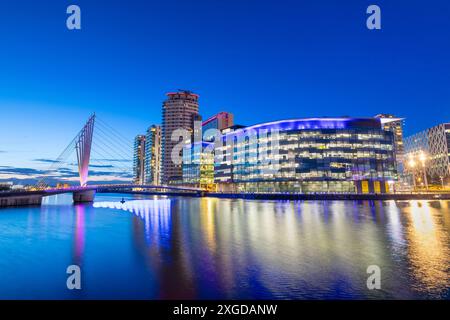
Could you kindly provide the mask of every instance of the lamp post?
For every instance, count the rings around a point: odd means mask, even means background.
[[[444,177],[442,176],[440,176],[441,183],[442,189],[443,191],[444,189]]]
[[[427,180],[426,169],[425,165],[427,158],[424,152],[420,152],[419,157],[419,159],[422,165],[423,173],[423,177],[425,185],[426,190],[428,191],[428,182]]]
[[[416,165],[416,163],[411,155],[410,158],[408,162],[409,167],[411,168],[413,184],[413,190],[416,191],[416,185],[415,174],[414,170]]]

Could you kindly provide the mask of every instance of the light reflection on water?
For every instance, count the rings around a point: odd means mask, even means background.
[[[450,234],[450,206],[448,201],[373,202],[313,201],[250,201],[209,198],[173,198],[99,194],[94,205],[73,205],[63,196],[48,198],[41,208],[15,208],[0,210],[0,298],[126,298],[149,299],[275,298],[286,299],[449,298]],[[83,266],[83,291],[70,293],[65,289],[66,267],[74,263]],[[366,287],[368,265],[379,265],[382,271],[382,290],[370,291]]]
[[[450,255],[448,226],[444,227],[444,219],[448,220],[448,215],[441,215],[440,203],[438,201],[438,208],[421,202],[413,201],[407,211],[410,219],[406,232],[409,244],[409,254],[411,258],[411,267],[414,271],[413,275],[416,279],[415,289],[426,292],[431,296],[435,297],[439,297],[442,292],[448,291],[450,280],[450,276],[449,259]]]

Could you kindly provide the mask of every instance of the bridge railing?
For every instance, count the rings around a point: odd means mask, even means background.
[[[157,189],[164,190],[185,191],[199,192],[204,191],[204,190],[200,188],[186,187],[178,186],[156,185],[145,185],[125,184],[113,184],[109,185],[97,185],[87,186],[90,187],[100,189]]]

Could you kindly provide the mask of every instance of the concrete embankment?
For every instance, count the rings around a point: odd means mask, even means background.
[[[211,197],[229,199],[262,200],[290,200],[305,201],[303,200],[333,201],[337,200],[364,201],[411,200],[450,200],[450,193],[407,193],[385,194],[292,194],[270,193],[229,193],[197,192],[193,193],[185,192],[169,192],[165,193],[157,192],[131,191],[103,191],[106,193],[120,193],[152,195],[180,196],[191,197]],[[64,191],[55,191],[51,193],[37,192],[27,192],[0,194],[0,208],[19,206],[39,206],[42,202],[42,198],[53,194],[64,193]],[[92,190],[74,191],[74,202],[92,202],[96,192]]]
[[[41,205],[43,196],[39,194],[32,194],[28,195],[12,195],[1,197],[0,195],[0,208],[18,206],[39,206]]]
[[[450,193],[436,194],[438,193],[407,193],[385,194],[291,194],[269,193],[226,193],[204,192],[197,193],[181,192],[171,192],[163,193],[159,192],[137,191],[104,191],[104,193],[120,193],[131,194],[154,195],[179,196],[190,197],[211,197],[229,199],[265,200],[346,200],[369,200],[373,201],[378,200],[450,200]],[[99,193],[103,193],[101,190]]]

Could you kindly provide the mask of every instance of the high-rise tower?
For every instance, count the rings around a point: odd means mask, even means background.
[[[140,185],[144,184],[144,173],[145,147],[145,143],[146,139],[145,135],[138,135],[135,137],[134,146],[133,169],[133,180],[134,184],[136,184]]]
[[[181,90],[174,92],[167,93],[167,99],[163,102],[162,111],[162,184],[170,184],[180,182],[182,181],[182,163],[176,164],[172,158],[172,149],[180,142],[181,138],[177,141],[172,141],[172,135],[175,130],[180,129],[185,129],[192,133],[194,129],[194,121],[199,118],[199,106],[198,102],[199,96],[189,91]],[[182,149],[180,149],[180,160],[182,157]]]
[[[152,125],[147,131],[146,137],[145,154],[145,184],[152,185],[160,185],[161,181],[160,179],[161,165],[161,126]]]

